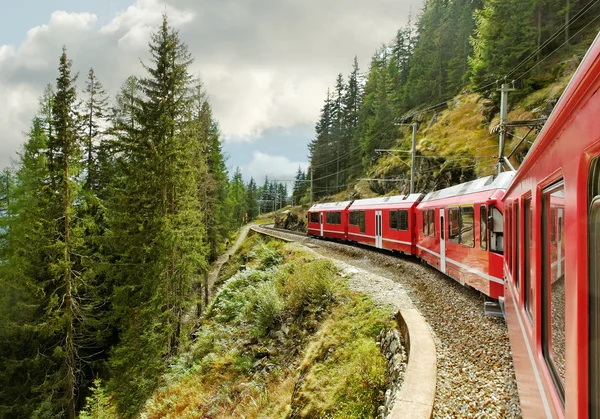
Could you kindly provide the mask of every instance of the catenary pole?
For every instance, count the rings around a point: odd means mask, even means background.
[[[505,142],[506,129],[505,125],[507,121],[508,97],[508,92],[516,90],[512,87],[509,87],[508,83],[503,83],[499,90],[501,95],[500,106],[499,140],[498,165],[498,175],[503,171],[504,156]]]
[[[410,194],[414,194],[414,178],[415,168],[416,146],[416,141],[417,125],[418,124],[415,123],[411,124],[412,128],[412,137],[411,158],[411,162],[410,183]]]

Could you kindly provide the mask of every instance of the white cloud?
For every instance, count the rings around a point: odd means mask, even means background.
[[[381,43],[388,41],[405,21],[410,5],[419,6],[423,0],[374,0],[368,3],[361,0],[204,0],[135,0],[131,6],[117,13],[102,27],[98,27],[98,18],[95,14],[57,11],[50,15],[48,23],[28,30],[26,39],[19,45],[0,45],[0,139],[0,167],[4,166],[24,139],[20,132],[27,130],[45,84],[55,82],[61,47],[66,43],[68,56],[73,60],[73,70],[82,74],[79,81],[80,92],[88,69],[92,66],[110,94],[115,94],[128,75],[145,73],[139,61],[149,62],[147,47],[150,32],[159,26],[162,13],[167,12],[171,23],[179,32],[195,60],[191,70],[203,78],[215,115],[226,138],[253,141],[272,126],[287,128],[315,123],[328,86],[332,86],[338,72],[349,73],[354,54],[359,56],[361,68],[364,72],[371,56]]]
[[[286,157],[266,154],[258,151],[255,151],[251,162],[241,168],[243,175],[247,182],[252,176],[260,186],[267,175],[272,180],[276,179],[281,180],[292,180],[295,176],[299,166],[305,171],[308,166],[308,162],[304,162],[292,161]],[[288,189],[292,185],[288,182]]]

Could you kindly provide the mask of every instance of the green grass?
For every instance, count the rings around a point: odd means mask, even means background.
[[[266,242],[257,236],[252,236],[242,245],[239,255],[245,262],[246,270],[235,274],[224,283],[220,292],[209,307],[202,327],[198,331],[190,353],[181,357],[172,365],[162,388],[147,402],[142,418],[182,417],[231,418],[285,418],[293,414],[299,417],[372,418],[382,398],[386,381],[385,362],[374,340],[381,329],[391,327],[391,310],[377,309],[370,299],[350,291],[332,263],[278,242]]]

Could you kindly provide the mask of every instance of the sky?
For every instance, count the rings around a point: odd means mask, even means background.
[[[167,12],[170,21],[188,47],[194,60],[190,70],[202,79],[221,130],[228,167],[232,173],[239,166],[246,181],[252,176],[262,185],[264,178],[284,180],[292,179],[300,166],[304,171],[308,166],[308,143],[314,138],[314,128],[328,88],[333,86],[338,73],[349,75],[354,57],[358,57],[361,71],[366,73],[371,56],[382,44],[390,41],[407,20],[410,13],[414,16],[420,12],[423,0],[225,0],[24,0],[18,1],[0,0],[3,12],[0,16],[0,169],[16,162],[45,85],[55,82],[61,48],[65,45],[74,70],[80,73],[78,84],[80,93],[90,66],[112,97],[129,75],[145,75],[141,62],[148,62],[148,43],[151,32],[157,29],[163,12]]]

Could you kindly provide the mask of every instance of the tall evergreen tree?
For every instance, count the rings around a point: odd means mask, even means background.
[[[101,133],[100,124],[106,124],[106,110],[108,98],[101,83],[97,78],[93,69],[91,68],[88,73],[84,93],[86,97],[82,112],[83,123],[85,134],[85,157],[86,161],[85,166],[87,172],[86,185],[87,189],[93,189],[97,190],[99,187],[99,170],[98,151],[100,148],[99,142]]]
[[[257,218],[259,214],[259,206],[258,202],[259,194],[258,188],[252,176],[246,187],[246,206],[248,214],[248,220],[253,220]]]
[[[185,44],[181,42],[177,33],[169,26],[166,14],[158,31],[152,34],[150,45],[151,63],[144,66],[148,75],[138,80],[143,96],[124,101],[131,106],[131,129],[136,139],[125,137],[118,163],[120,167],[122,182],[111,201],[111,231],[115,239],[115,249],[120,257],[114,264],[114,294],[113,303],[119,334],[119,345],[112,351],[110,387],[116,390],[116,400],[122,416],[133,416],[141,406],[145,398],[157,385],[157,377],[165,368],[163,357],[177,353],[182,337],[183,316],[191,309],[192,285],[204,270],[206,257],[203,244],[202,216],[198,200],[199,165],[195,160],[202,145],[189,122],[193,115],[193,81],[189,71],[191,60]]]

